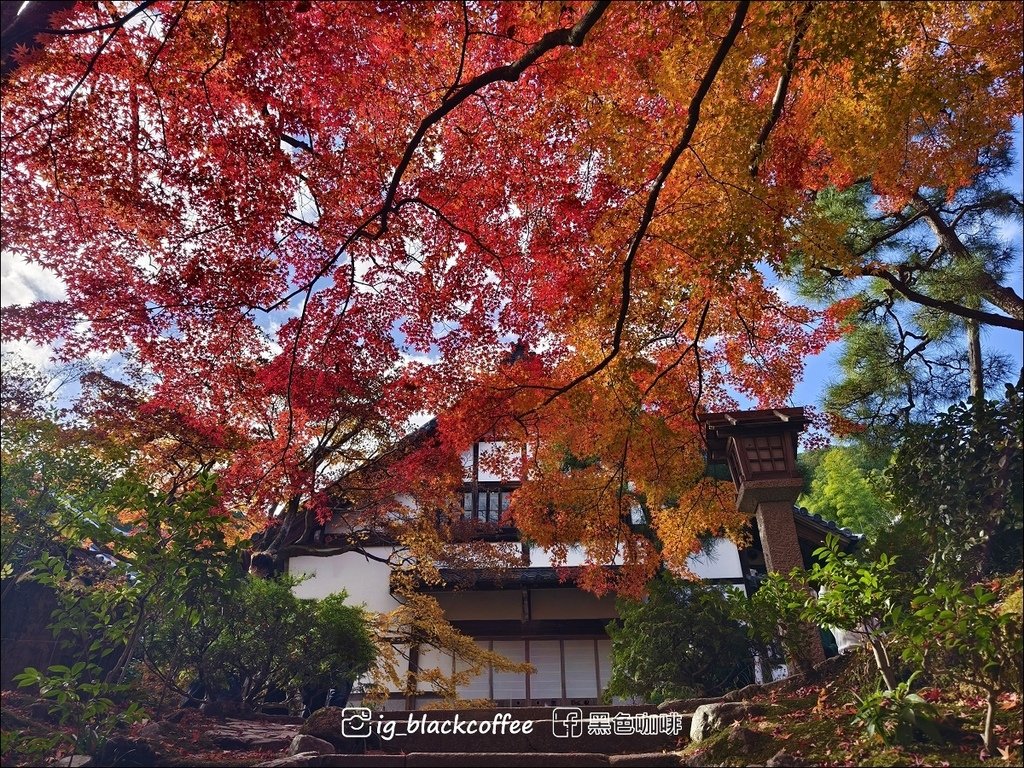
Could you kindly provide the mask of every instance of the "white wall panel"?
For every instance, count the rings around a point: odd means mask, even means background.
[[[566,697],[571,698],[594,697],[598,696],[594,639],[564,640],[564,655],[566,686]]]
[[[542,547],[531,546],[530,551],[530,567],[580,566],[586,564],[586,551],[581,547],[577,546],[573,546],[568,549],[564,562],[556,562],[551,551]]]
[[[742,578],[742,570],[736,545],[728,539],[716,539],[711,555],[702,554],[690,556],[687,561],[688,568],[698,577],[704,579],[718,578],[723,579]]]
[[[490,667],[485,667],[480,674],[472,678],[467,685],[458,687],[458,694],[465,699],[485,699],[490,698]],[[458,657],[455,661],[455,669],[460,672],[470,669],[471,665]],[[490,641],[482,640],[477,640],[476,644],[487,651],[490,647]]]
[[[602,691],[606,688],[610,680],[612,663],[611,652],[611,639],[597,639],[598,668],[599,674],[599,683]]]
[[[452,674],[454,667],[452,654],[438,650],[432,646],[424,645],[420,647],[418,664],[421,671],[426,672],[433,670],[439,670],[441,674],[448,676]],[[419,691],[433,691],[432,687],[429,683],[421,681],[418,687]]]
[[[479,442],[479,467],[478,480],[482,482],[519,481],[522,475],[521,458],[521,447],[513,443],[501,442]]]
[[[293,589],[297,597],[305,599],[321,599],[342,590],[348,593],[347,603],[354,605],[362,605],[370,611],[383,612],[395,609],[399,604],[390,594],[390,567],[386,564],[369,559],[356,551],[328,557],[301,556],[290,558],[288,565],[289,574],[296,577],[310,576]],[[386,558],[393,552],[390,547],[370,547],[367,551],[375,556]]]
[[[536,668],[536,672],[530,675],[530,697],[533,699],[562,698],[561,647],[559,640],[529,640],[529,661]]]
[[[526,695],[526,675],[522,673],[512,673],[493,671],[493,690],[495,699],[523,699]],[[526,658],[524,640],[494,640],[492,649],[514,662],[523,662]]]

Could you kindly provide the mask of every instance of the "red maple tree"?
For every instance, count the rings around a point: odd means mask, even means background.
[[[137,367],[142,414],[160,414],[203,443],[220,473],[225,505],[264,520],[271,509],[307,520],[335,487],[368,516],[382,513],[398,489],[419,493],[422,504],[445,505],[459,479],[459,453],[489,431],[528,445],[529,475],[511,510],[518,526],[538,543],[584,543],[597,563],[624,553],[620,588],[637,587],[662,557],[681,564],[702,531],[738,531],[744,521],[706,489],[697,412],[735,407],[737,392],[766,407],[784,403],[807,358],[838,336],[849,305],[819,310],[788,302],[770,279],[795,247],[842,267],[841,235],[807,213],[817,190],[870,176],[882,208],[897,209],[919,189],[969,183],[983,150],[999,142],[1021,104],[1020,3],[500,3],[144,2],[79,4],[53,15],[35,47],[18,47],[3,90],[3,249],[57,273],[67,296],[5,311],[4,336],[54,344],[61,358],[116,352]],[[400,441],[421,413],[441,414],[431,439],[416,447]],[[662,551],[628,523],[637,504],[648,508]]]

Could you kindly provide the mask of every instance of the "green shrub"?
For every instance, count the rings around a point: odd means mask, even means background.
[[[719,588],[698,582],[687,582],[664,571],[649,585],[649,597],[645,601],[618,600],[619,620],[608,628],[612,641],[612,674],[605,696],[640,697],[655,703],[669,699],[718,694],[752,681],[752,664],[749,646],[743,627],[730,614],[726,597]]]
[[[1021,692],[1022,658],[1024,651],[1021,613],[1001,610],[998,604],[998,585],[976,585],[972,588],[964,588],[958,581],[939,581],[933,587],[920,587],[913,601],[914,612],[906,624],[905,632],[909,637],[904,657],[926,668],[938,658],[956,679],[984,695],[986,702],[986,715],[983,727],[983,741],[990,754],[994,754],[997,747],[994,720],[998,696],[1005,692]],[[938,649],[954,652],[940,657],[933,652]]]
[[[888,634],[899,627],[903,614],[903,580],[895,569],[896,560],[882,553],[876,560],[864,562],[841,550],[837,539],[829,534],[824,545],[813,552],[818,561],[806,575],[808,581],[819,585],[819,596],[805,601],[802,618],[819,626],[832,626],[861,636],[871,649],[887,690],[894,690],[898,683],[889,650]]]
[[[884,744],[908,746],[918,740],[927,740],[938,743],[941,739],[938,723],[938,711],[919,695],[910,691],[915,674],[910,679],[900,683],[893,689],[881,689],[863,698],[856,696],[858,704],[854,722],[863,725],[869,738],[878,737]]]
[[[802,572],[796,570],[789,576],[777,573],[769,574],[749,598],[743,591],[734,589],[729,592],[730,616],[744,626],[751,649],[771,666],[789,661],[803,674],[812,673],[814,659],[809,653],[810,641],[817,628],[810,626],[801,618],[810,593]]]
[[[147,645],[147,659],[163,679],[183,690],[183,683],[198,677],[208,692],[248,708],[258,708],[272,689],[292,690],[353,681],[372,664],[376,651],[365,615],[360,608],[344,604],[345,593],[337,593],[319,601],[301,600],[293,594],[295,580],[285,577],[274,579],[245,578],[225,581],[220,592],[212,586],[204,592],[204,601],[192,615],[194,622],[184,627],[176,617],[153,630],[153,638]]]
[[[49,714],[59,717],[59,723],[70,728],[70,735],[58,734],[62,740],[67,740],[76,752],[82,754],[97,755],[115,728],[140,720],[145,715],[135,702],[122,710],[118,709],[112,697],[125,692],[128,686],[107,684],[101,681],[102,669],[97,665],[79,661],[69,667],[65,665],[53,665],[44,673],[31,667],[13,678],[20,687],[36,686],[41,698],[47,701]],[[52,749],[58,742],[54,741],[48,744],[47,749]]]

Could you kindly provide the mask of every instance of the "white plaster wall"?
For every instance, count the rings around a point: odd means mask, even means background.
[[[511,567],[518,567],[522,566],[521,557],[522,548],[520,542],[483,542],[478,541],[470,543],[446,543],[437,561],[438,567],[451,567],[462,568],[479,567],[492,568],[504,565]]]
[[[517,446],[504,442],[479,442],[479,474],[478,479],[483,482],[508,481],[519,481],[521,474],[521,455],[521,451]],[[495,471],[495,467],[491,466],[496,462],[500,465],[500,471]]]
[[[729,579],[742,577],[742,571],[737,547],[734,543],[726,539],[716,539],[711,555],[702,554],[689,557],[687,563],[690,570],[698,577],[704,579]]]
[[[521,447],[504,441],[490,442],[482,441],[477,444],[479,448],[479,471],[477,479],[482,482],[517,481],[521,480]],[[461,458],[465,480],[472,480],[473,470],[473,450],[469,449],[462,454]],[[501,471],[496,471],[495,463],[501,464]]]
[[[391,595],[389,578],[391,570],[387,564],[366,558],[361,553],[352,552],[326,557],[299,556],[291,558],[288,563],[288,572],[295,577],[310,576],[294,588],[296,596],[305,599],[321,599],[344,589],[348,594],[347,602],[354,605],[362,605],[370,611],[385,612],[395,609],[399,604]],[[368,547],[368,553],[385,559],[394,552],[391,547]]]
[[[480,674],[472,677],[467,685],[458,687],[458,694],[465,699],[485,699],[490,698],[490,667],[485,667]],[[471,669],[471,665],[459,658],[455,658],[455,671],[463,672]],[[485,650],[490,650],[490,640],[475,640],[476,645]]]
[[[449,676],[453,673],[454,663],[453,655],[449,652],[440,650],[432,646],[424,645],[420,647],[418,664],[421,671],[426,672],[437,669],[442,675]],[[420,680],[418,684],[418,690],[424,692],[434,691],[432,687],[428,681]]]
[[[581,546],[573,546],[568,549],[565,562],[561,562],[555,563],[552,552],[544,548],[531,546],[529,551],[530,555],[530,567],[577,566],[586,564],[586,552]]]
[[[492,671],[491,675],[494,699],[521,699],[526,697],[526,675],[522,673]],[[511,661],[518,663],[526,660],[526,652],[524,640],[519,639],[510,640],[493,640],[491,650],[504,656]]]

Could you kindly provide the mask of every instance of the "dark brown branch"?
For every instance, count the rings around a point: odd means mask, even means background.
[[[423,119],[409,143],[392,176],[382,208],[380,223],[380,233],[386,232],[388,216],[391,210],[402,178],[426,133],[465,100],[488,85],[501,81],[515,83],[526,69],[546,53],[556,48],[566,46],[579,47],[587,34],[601,17],[610,4],[610,0],[600,0],[592,5],[576,25],[570,28],[561,28],[547,32],[538,42],[533,45],[516,62],[492,69],[477,76],[455,89],[453,93],[442,101],[441,105]]]
[[[879,278],[888,282],[893,289],[913,302],[987,325],[1024,332],[1024,321],[1011,317],[969,307],[951,301],[936,299],[914,289],[908,281],[894,274],[889,269],[861,267],[854,276],[838,269],[814,263],[813,267],[834,277],[850,277],[855,276]]]
[[[966,260],[972,256],[952,226],[947,223],[940,214],[920,193],[915,193],[913,205],[921,214],[943,248],[956,259]],[[1024,322],[1024,300],[1010,287],[1001,285],[986,271],[980,281],[979,289],[986,299],[1016,320]]]
[[[290,545],[280,550],[279,556],[284,559],[300,556],[321,557],[330,557],[336,555],[351,553],[357,553],[370,560],[385,564],[390,564],[390,558],[377,556],[368,552],[365,546],[355,545],[345,545],[328,547],[295,545]]]
[[[771,113],[765,122],[753,146],[749,163],[749,171],[752,178],[756,178],[766,143],[774,127],[780,118],[784,108],[790,82],[800,50],[801,43],[809,25],[810,16],[815,4],[811,2],[806,2],[796,22],[796,30],[788,48],[782,74],[779,80],[773,100]]]
[[[631,280],[633,267],[637,253],[653,218],[659,197],[667,179],[679,158],[689,145],[699,121],[701,107],[728,53],[732,47],[741,29],[750,3],[745,0],[738,3],[730,29],[720,43],[687,109],[687,122],[682,137],[664,163],[649,192],[646,205],[637,229],[632,238],[628,252],[622,268],[622,281],[620,307],[613,334],[611,349],[600,362],[565,385],[554,390],[543,402],[544,406],[550,404],[553,400],[604,369],[617,355],[620,349],[631,298]]]
[[[867,270],[866,274],[884,279],[896,290],[914,302],[958,316],[991,326],[1002,327],[1024,332],[1024,320],[968,307],[951,301],[936,299],[919,292],[912,288],[909,283],[892,274],[889,270],[880,269],[878,270]]]
[[[443,100],[440,106],[423,119],[406,148],[389,184],[384,203],[355,229],[305,285],[296,289],[268,307],[254,307],[265,312],[270,312],[282,306],[295,297],[312,290],[313,285],[326,275],[351,243],[358,239],[376,240],[383,236],[387,229],[387,217],[394,209],[395,199],[400,182],[425,134],[461,103],[488,85],[500,81],[515,82],[526,68],[547,52],[561,46],[579,47],[587,34],[610,4],[609,0],[596,1],[579,22],[571,28],[562,28],[548,32],[517,61],[482,73],[456,89],[452,95]],[[371,233],[370,224],[379,220],[376,230]]]
[[[75,95],[91,74],[103,52],[117,34],[119,30],[133,18],[144,11],[150,5],[156,0],[145,0],[128,13],[107,25],[102,25],[101,30],[111,29],[110,34],[104,39],[90,59],[84,72],[71,89],[66,97],[62,106],[44,115],[11,137],[13,138],[23,135],[32,129],[55,117],[63,110],[70,116],[71,105]]]
[[[451,96],[461,83],[464,72],[470,34],[470,25],[468,13],[467,0],[462,0],[462,11],[464,27],[464,34],[461,48],[459,65],[454,79],[452,84],[446,92],[442,100],[445,101]]]
[[[299,139],[284,133],[282,133],[279,138],[284,143],[294,148],[303,150],[312,154],[316,154],[311,145]]]
[[[696,327],[692,341],[682,352],[675,361],[662,370],[648,386],[642,395],[641,400],[645,399],[647,396],[663,377],[680,364],[689,352],[696,349],[699,344],[703,329],[710,306],[710,301],[705,301],[703,308]]]

